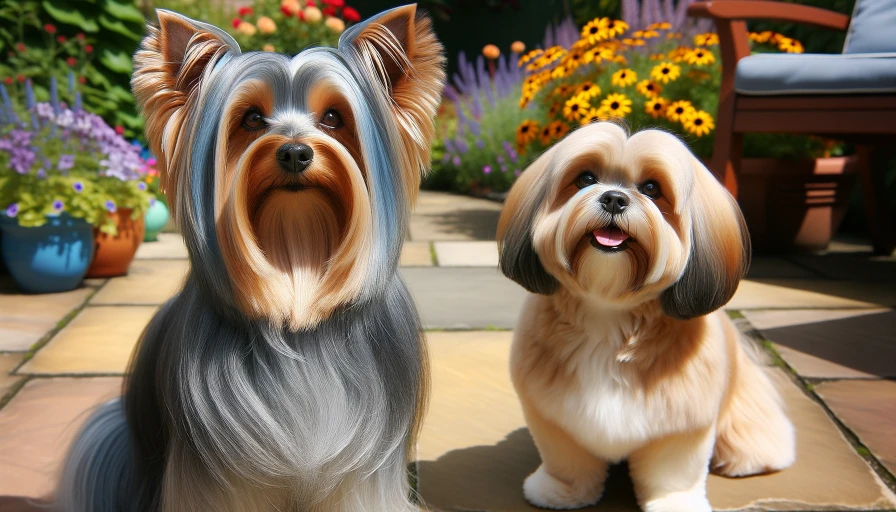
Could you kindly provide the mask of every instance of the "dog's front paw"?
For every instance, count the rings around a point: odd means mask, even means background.
[[[602,482],[595,483],[584,478],[567,484],[551,476],[542,466],[525,480],[523,487],[524,497],[533,505],[544,508],[555,509],[576,509],[595,504],[601,497],[603,490]]]
[[[669,494],[660,498],[651,500],[646,503],[644,507],[644,512],[713,512],[703,490],[699,491],[679,492]]]

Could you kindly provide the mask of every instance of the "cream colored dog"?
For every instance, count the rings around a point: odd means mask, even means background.
[[[704,486],[710,465],[722,475],[739,476],[783,469],[795,460],[794,430],[768,377],[747,350],[737,331],[720,308],[730,299],[750,263],[749,237],[736,202],[677,138],[663,131],[647,130],[629,137],[623,128],[611,123],[597,123],[581,128],[551,148],[528,168],[510,192],[498,228],[502,272],[530,291],[515,332],[511,358],[511,375],[543,463],[522,486],[528,502],[544,508],[573,509],[596,503],[602,495],[608,464],[627,458],[638,499],[644,511],[710,512]]]

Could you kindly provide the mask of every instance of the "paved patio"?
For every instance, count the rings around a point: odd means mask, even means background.
[[[792,468],[776,474],[742,479],[709,478],[709,498],[716,510],[890,510],[896,508],[893,473],[896,469],[896,309],[896,257],[873,257],[862,240],[837,240],[826,254],[759,259],[727,308],[745,332],[768,343],[782,357],[773,371],[798,431],[798,463]],[[433,397],[418,448],[419,492],[430,507],[446,511],[519,512],[533,510],[522,498],[521,482],[538,464],[538,457],[527,431],[506,370],[512,328],[525,291],[499,274],[494,236],[500,204],[426,191],[412,220],[401,261],[402,271],[417,301],[428,332],[433,368]],[[163,234],[160,241],[142,245],[128,277],[91,281],[73,292],[38,296],[18,295],[9,279],[0,277],[0,436],[0,495],[42,496],[48,493],[66,446],[93,406],[119,393],[128,358],[142,328],[163,301],[176,291],[187,270],[185,249],[177,234]],[[625,466],[613,468],[605,497],[596,511],[637,511]]]

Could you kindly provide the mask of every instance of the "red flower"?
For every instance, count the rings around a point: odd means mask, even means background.
[[[327,6],[329,7],[325,7],[322,11],[322,14],[326,16],[334,16],[336,13],[336,8],[332,6]]]
[[[79,82],[79,83],[84,84],[87,82],[86,77],[82,76],[78,78]]]
[[[303,11],[301,10],[299,10],[297,14],[297,16],[301,21],[305,21],[305,16]]]
[[[284,16],[288,17],[292,15],[293,14],[290,9],[290,8],[284,5],[281,5],[280,10],[280,11]]]
[[[20,83],[24,83],[26,81],[26,77],[24,75],[20,74],[16,77]]]
[[[234,18],[231,23],[233,28],[235,28],[239,27],[240,23],[242,23],[242,20],[238,18]]]
[[[315,0],[307,0],[306,5],[307,6],[316,6]]]
[[[322,3],[335,8],[340,8],[345,6],[345,1],[343,0],[322,0]]]
[[[118,124],[115,128],[115,132],[119,135],[121,135],[124,133],[124,129],[123,126],[119,125]]]
[[[24,53],[27,49],[26,45],[23,43],[20,42],[15,45],[16,50],[21,53]]]
[[[46,32],[50,34],[54,34],[56,32],[56,28],[54,25],[50,24],[45,24],[43,28]]]
[[[253,11],[251,7],[246,6],[238,8],[238,13],[241,18],[242,17],[252,13]]]
[[[86,53],[92,53],[94,49],[92,45],[86,45],[84,49]]]
[[[61,44],[66,42],[66,37],[62,35],[58,36],[57,37],[57,42]]]
[[[87,38],[86,37],[84,33],[78,33],[76,36],[76,37],[79,41],[83,41]]]
[[[8,77],[4,79],[4,83],[7,85],[11,85],[14,83],[14,79],[12,77]]]
[[[342,12],[342,16],[345,21],[352,22],[357,22],[361,20],[361,17],[357,10],[351,7],[345,7]]]
[[[74,57],[70,57],[66,59],[66,63],[71,67],[74,67],[77,63],[76,59]]]

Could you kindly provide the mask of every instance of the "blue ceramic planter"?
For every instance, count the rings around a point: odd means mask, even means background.
[[[145,227],[145,231],[143,241],[156,241],[158,235],[166,225],[169,217],[169,211],[167,207],[162,201],[156,200],[146,212],[144,219]]]
[[[75,218],[63,213],[57,217],[49,218],[45,225],[38,227],[20,227],[16,221],[5,216],[0,216],[0,229],[2,229],[2,258],[9,272],[20,288],[29,293],[48,293],[66,291],[76,288],[82,281],[92,259],[94,250],[93,226],[81,219]]]

